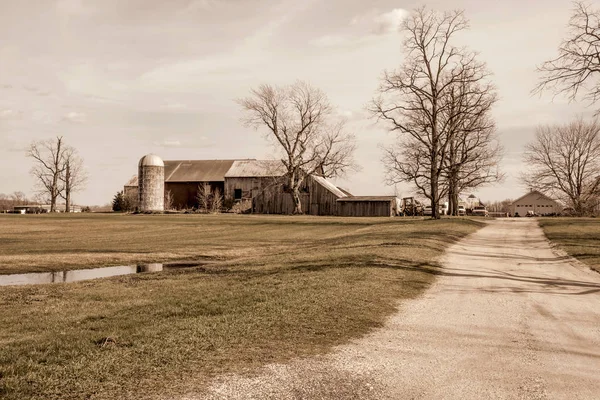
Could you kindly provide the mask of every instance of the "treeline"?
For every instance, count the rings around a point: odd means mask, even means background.
[[[0,212],[11,211],[13,210],[13,207],[23,205],[28,205],[34,202],[28,198],[24,192],[16,191],[11,194],[0,193]]]

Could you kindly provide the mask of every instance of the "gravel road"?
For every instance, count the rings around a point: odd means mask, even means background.
[[[600,275],[572,259],[553,250],[534,218],[492,220],[487,226],[451,247],[442,260],[445,268],[437,282],[420,298],[404,303],[397,313],[391,317],[383,328],[350,344],[336,348],[330,355],[295,361],[285,365],[270,365],[253,377],[224,376],[214,382],[204,399],[600,399]]]

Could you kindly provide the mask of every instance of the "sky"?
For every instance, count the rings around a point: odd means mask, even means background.
[[[519,197],[527,190],[519,184],[519,173],[527,168],[521,161],[524,144],[533,139],[538,124],[563,123],[579,115],[591,116],[594,110],[586,104],[570,103],[562,97],[534,96],[530,93],[537,80],[536,66],[555,56],[571,12],[572,2],[565,0],[432,0],[427,2],[407,0],[128,0],[0,0],[0,194],[21,191],[33,197],[35,183],[29,172],[33,164],[25,155],[29,143],[61,136],[81,153],[89,178],[86,188],[73,196],[78,205],[100,205],[108,203],[136,171],[139,158],[151,152],[165,159],[216,159],[273,158],[277,154],[261,130],[243,127],[241,107],[235,102],[262,83],[285,85],[301,79],[324,91],[357,140],[356,161],[363,169],[335,182],[356,195],[412,195],[411,185],[385,186],[381,146],[393,144],[395,135],[365,112],[369,101],[374,97],[383,71],[396,69],[403,62],[402,39],[398,29],[403,17],[422,4],[435,10],[463,9],[471,28],[457,36],[457,44],[476,51],[491,71],[500,98],[493,113],[505,154],[501,168],[508,175],[503,183],[473,191],[484,201]]]

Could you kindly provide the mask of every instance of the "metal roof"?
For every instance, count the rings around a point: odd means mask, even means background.
[[[138,186],[138,178],[137,174],[135,175],[133,175],[128,182],[123,186],[128,187],[130,187],[128,186],[134,187]]]
[[[165,162],[165,182],[216,182],[223,181],[226,174],[233,164],[235,160],[170,160]]]
[[[351,202],[362,201],[392,201],[397,200],[397,196],[352,196],[348,197],[337,199],[337,201],[347,201]]]
[[[338,197],[341,198],[347,197],[347,195],[331,182],[324,178],[320,176],[315,175],[311,175],[313,179],[331,192]]]
[[[238,160],[233,162],[233,164],[229,170],[224,176],[230,178],[249,177],[276,177],[283,176],[286,172],[286,168],[280,160]]]
[[[154,154],[148,154],[141,158],[139,162],[138,166],[164,166],[163,160],[158,156]]]

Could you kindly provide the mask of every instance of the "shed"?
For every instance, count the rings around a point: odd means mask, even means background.
[[[383,216],[392,217],[397,215],[398,209],[398,198],[395,196],[352,196],[338,199],[338,215],[343,216],[363,216],[374,217]]]

